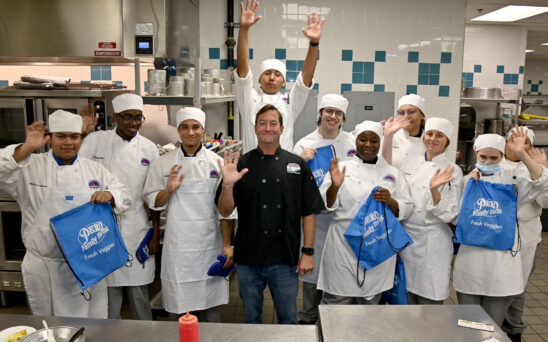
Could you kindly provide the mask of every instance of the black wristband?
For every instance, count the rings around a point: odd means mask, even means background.
[[[319,42],[314,42],[310,41],[310,46],[316,47],[314,46],[319,46]]]
[[[311,256],[314,254],[314,248],[310,248],[302,247],[301,249],[301,253]]]

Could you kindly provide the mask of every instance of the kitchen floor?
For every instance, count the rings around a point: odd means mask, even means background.
[[[529,342],[544,341],[548,341],[548,232],[543,232],[543,242],[540,251],[536,269],[530,280],[527,290],[526,306],[524,316],[528,326],[523,336],[523,341]],[[221,307],[221,321],[227,323],[243,323],[244,317],[241,301],[238,294],[238,286],[235,273],[233,273],[231,278],[229,303]],[[0,314],[30,314],[25,302],[25,297],[23,293],[11,292],[6,293],[7,301],[7,307],[0,307]],[[264,323],[274,324],[277,323],[273,302],[268,289],[266,289],[262,317]],[[457,304],[456,294],[452,288],[450,298],[445,301],[446,304]],[[302,286],[300,285],[297,301],[298,309],[302,308]],[[124,304],[122,312],[123,318],[129,318],[129,308],[127,304]],[[167,318],[164,311],[155,311],[157,319],[162,320]]]

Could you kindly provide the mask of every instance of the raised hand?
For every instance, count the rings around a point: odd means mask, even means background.
[[[179,165],[175,165],[171,167],[168,183],[166,188],[168,192],[170,194],[176,191],[179,187],[180,186],[185,175],[183,174],[179,175],[179,173],[182,168],[183,167]]]
[[[340,187],[344,181],[346,169],[345,165],[341,171],[338,164],[338,159],[335,157],[333,157],[330,166],[329,172],[331,176],[332,181],[332,185],[336,187],[336,188],[340,188]]]
[[[82,118],[83,125],[82,126],[82,131],[83,137],[95,131],[96,126],[98,121],[98,119],[95,115],[93,104],[90,102],[83,104],[79,109],[79,114]]]
[[[410,121],[408,117],[401,115],[397,115],[399,116],[389,118],[389,119],[384,122],[383,132],[384,136],[389,136],[395,134],[399,129],[408,127],[410,125]]]
[[[308,29],[302,28],[302,31],[305,35],[311,42],[315,43],[319,42],[321,35],[322,27],[326,19],[325,18],[321,19],[321,14],[313,12],[307,15],[308,23]]]
[[[44,121],[37,121],[26,127],[26,137],[24,145],[30,151],[34,151],[46,145],[52,138],[48,135],[47,136],[48,131]]]
[[[223,186],[232,186],[236,183],[249,171],[245,168],[238,172],[237,167],[239,159],[239,153],[234,154],[233,150],[228,150],[230,151],[225,151],[223,156],[224,160],[224,166],[219,160],[219,165],[221,168],[223,179]]]
[[[518,158],[522,159],[522,156],[527,153],[526,150],[526,143],[527,135],[525,129],[521,126],[516,126],[512,134],[508,140],[506,145]]]
[[[300,155],[305,161],[309,161],[313,159],[315,154],[317,154],[318,153],[316,149],[312,148],[304,148]]]
[[[261,16],[254,17],[259,6],[259,2],[255,0],[248,0],[244,9],[243,0],[240,4],[241,9],[240,24],[240,28],[248,28],[255,24],[259,20],[263,17]]]
[[[547,159],[545,150],[542,148],[538,148],[532,147],[528,152],[528,153],[533,160],[538,163],[544,166],[548,167]]]
[[[454,165],[449,165],[442,171],[438,168],[435,173],[430,180],[430,188],[433,189],[437,189],[438,187],[451,181],[455,178],[452,176],[455,169]]]

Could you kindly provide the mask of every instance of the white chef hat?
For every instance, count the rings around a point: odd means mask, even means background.
[[[180,123],[186,120],[192,119],[198,121],[202,126],[202,128],[205,128],[205,113],[201,110],[199,108],[191,107],[185,107],[183,108],[178,110],[176,117],[177,128],[179,127]]]
[[[425,99],[421,96],[414,94],[410,94],[404,96],[399,99],[398,108],[402,107],[404,105],[413,105],[421,110],[424,115],[426,116],[426,103]]]
[[[48,127],[50,133],[61,132],[67,132],[82,133],[82,119],[80,115],[72,113],[67,111],[61,110],[57,110],[51,114],[48,119]]]
[[[319,111],[324,108],[329,107],[335,108],[339,110],[340,110],[346,114],[347,109],[349,104],[347,99],[341,95],[337,94],[326,94],[321,98],[318,110]]]
[[[444,118],[432,117],[434,118],[428,118],[426,121],[424,131],[426,132],[430,130],[436,130],[441,132],[446,135],[446,137],[450,140],[453,132],[453,126],[450,121]]]
[[[524,129],[530,141],[531,145],[533,145],[535,136],[535,134],[533,130],[527,127],[523,126],[520,128]],[[509,139],[515,132],[515,127],[511,129],[508,132],[506,139]]]
[[[375,133],[381,138],[383,137],[383,126],[378,122],[370,121],[366,120],[361,123],[357,125],[356,126],[354,132],[355,137],[358,137],[362,132],[367,131],[371,131]]]
[[[271,69],[279,71],[283,76],[285,81],[286,75],[286,65],[282,62],[280,60],[274,59],[266,59],[268,60],[263,60],[260,65],[260,74],[264,73],[266,70],[270,70]]]
[[[120,113],[127,110],[138,110],[143,111],[143,101],[141,96],[135,94],[129,93],[125,93],[115,97],[112,101],[113,109],[115,113]]]
[[[505,145],[506,141],[503,137],[497,134],[484,134],[478,136],[475,141],[473,147],[475,152],[485,148],[494,148],[498,150],[504,154],[505,152]]]

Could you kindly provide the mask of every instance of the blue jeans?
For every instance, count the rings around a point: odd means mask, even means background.
[[[296,266],[290,266],[286,264],[279,264],[268,266],[250,266],[238,264],[236,266],[238,278],[240,299],[242,299],[245,318],[245,323],[262,323],[262,311],[264,296],[264,289],[268,286],[271,293],[275,308],[278,322],[280,324],[297,324],[297,311],[296,302],[298,290],[298,282],[299,276],[296,272]]]

